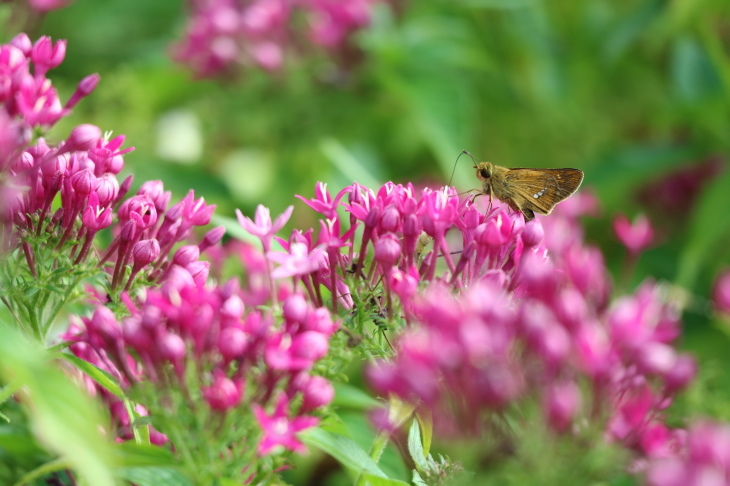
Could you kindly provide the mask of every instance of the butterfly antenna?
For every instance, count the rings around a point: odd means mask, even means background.
[[[475,168],[478,164],[478,162],[473,155],[469,152],[465,150],[463,150],[462,153],[467,155],[472,159],[475,164]]]
[[[466,150],[462,150],[462,151],[457,158],[454,165],[451,176],[449,181],[448,186],[452,186],[451,185],[457,164],[460,157],[465,154],[470,156],[475,162],[476,164],[476,161],[472,155],[467,151]]]

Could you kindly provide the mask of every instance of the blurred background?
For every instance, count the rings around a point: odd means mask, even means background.
[[[686,309],[684,347],[699,353],[706,387],[729,399],[707,402],[689,394],[687,407],[730,420],[730,374],[719,372],[728,362],[727,324],[713,317],[709,297],[716,275],[730,264],[730,171],[726,170],[730,143],[730,2],[723,0],[433,0],[372,2],[370,26],[356,31],[336,53],[313,49],[285,52],[283,63],[273,70],[250,66],[203,79],[171,58],[172,46],[183,38],[190,13],[182,0],[77,0],[65,8],[28,20],[18,13],[20,1],[0,6],[3,43],[25,28],[32,40],[43,34],[68,41],[66,61],[49,75],[66,100],[82,77],[96,71],[102,76],[98,89],[48,135],[62,140],[76,123],[92,123],[126,137],[138,149],[127,157],[127,172],[134,173],[136,185],[158,178],[179,198],[191,188],[217,206],[219,217],[233,217],[235,207],[250,215],[258,203],[277,213],[294,203],[294,226],[307,229],[315,217],[294,195],[312,198],[316,181],[327,182],[332,193],[355,181],[375,189],[386,180],[433,187],[447,185],[457,155],[465,148],[481,159],[509,167],[575,167],[586,173],[582,190],[595,196],[598,209],[585,221],[588,240],[602,248],[620,294],[650,275],[666,283],[673,298]],[[611,220],[618,214],[647,214],[655,229],[655,241],[626,276],[626,253],[613,234]],[[479,187],[469,160],[464,156],[456,168],[453,184],[462,191]]]

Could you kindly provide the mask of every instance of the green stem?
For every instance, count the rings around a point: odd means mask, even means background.
[[[44,328],[43,337],[44,337],[63,306],[67,301],[72,293],[75,289],[77,285],[81,282],[82,278],[78,276],[69,286],[66,291],[62,299],[60,299],[50,314],[47,320],[44,324]]]
[[[390,437],[389,433],[380,432],[374,439],[370,449],[370,457],[377,465],[389,441]],[[366,477],[360,472],[355,482],[355,486],[367,486],[368,482]]]

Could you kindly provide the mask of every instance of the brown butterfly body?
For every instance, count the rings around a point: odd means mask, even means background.
[[[474,166],[477,178],[482,181],[482,194],[497,198],[509,205],[512,209],[522,212],[526,221],[534,219],[534,213],[549,214],[556,205],[574,193],[581,185],[584,175],[581,170],[568,168],[558,169],[508,168],[495,165],[489,162],[479,162]]]

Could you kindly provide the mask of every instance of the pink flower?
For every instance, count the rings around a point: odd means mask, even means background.
[[[222,372],[215,374],[213,382],[211,386],[203,388],[203,395],[212,410],[223,412],[237,406],[241,401],[243,394],[243,383],[237,383],[226,377]]]
[[[295,196],[317,212],[322,214],[327,219],[333,219],[337,218],[337,210],[340,200],[345,193],[341,192],[333,199],[327,190],[327,184],[320,182],[318,182],[315,187],[315,199],[310,200],[298,195]]]
[[[269,209],[260,204],[255,211],[255,222],[246,217],[237,209],[236,212],[239,223],[244,230],[253,235],[258,237],[262,242],[265,252],[269,252],[271,239],[286,223],[289,219],[293,210],[293,206],[290,206],[272,222]]]
[[[267,415],[262,407],[257,404],[253,404],[253,412],[263,432],[263,438],[258,447],[258,451],[260,455],[265,455],[271,453],[280,447],[300,454],[306,452],[306,448],[303,443],[296,438],[296,433],[315,426],[319,423],[319,419],[314,417],[303,417],[289,418],[287,414],[288,412],[289,402],[285,395],[281,395],[276,406],[276,408],[272,415]]]
[[[637,255],[650,246],[654,241],[654,231],[648,218],[642,214],[636,217],[632,224],[622,213],[614,219],[613,224],[614,232],[622,244],[626,247],[630,254]]]
[[[310,253],[305,243],[291,243],[289,253],[275,252],[267,252],[266,257],[269,260],[280,265],[272,271],[271,276],[276,279],[291,277],[302,277],[318,270],[325,260],[325,253],[319,248],[314,248]]]
[[[730,314],[730,271],[726,270],[718,276],[713,289],[713,303],[718,311],[725,314]]]

